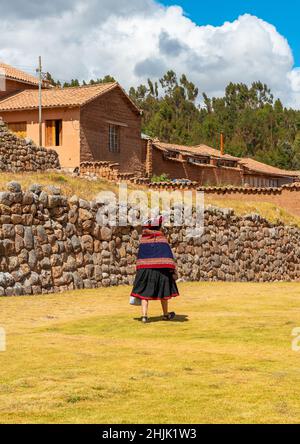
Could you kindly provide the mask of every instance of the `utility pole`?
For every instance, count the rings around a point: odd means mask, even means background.
[[[39,65],[37,70],[39,75],[39,96],[38,94],[39,100],[39,146],[42,146],[42,71],[41,56],[39,56]]]
[[[220,135],[220,151],[222,157],[224,154],[224,137],[223,130]]]

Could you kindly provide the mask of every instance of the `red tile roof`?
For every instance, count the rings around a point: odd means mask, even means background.
[[[242,166],[251,172],[255,172],[264,174],[268,174],[274,176],[293,176],[297,177],[299,176],[299,172],[295,171],[291,171],[282,169],[272,166],[263,163],[250,158],[241,158],[239,162]]]
[[[42,107],[45,108],[72,107],[79,107],[84,105],[104,94],[116,88],[120,89],[134,110],[139,114],[141,112],[138,108],[132,101],[120,85],[116,82],[107,83],[77,87],[56,88],[44,89],[42,91]],[[27,89],[9,96],[0,101],[0,111],[5,111],[28,110],[38,108],[38,90],[32,89]]]
[[[99,96],[115,87],[117,83],[106,83],[104,84],[80,87],[57,88],[47,89],[42,91],[42,108],[52,108],[68,106],[80,106]],[[0,101],[0,111],[26,110],[38,108],[38,100],[39,94],[38,90],[32,89],[28,89],[12,95]]]
[[[203,144],[198,145],[194,146],[187,146],[175,144],[168,143],[164,143],[160,141],[154,140],[153,143],[154,146],[160,149],[168,151],[179,151],[188,154],[192,154],[197,155],[214,157],[227,159],[228,160],[238,161],[239,158],[232,156],[228,154],[221,155],[220,151]]]
[[[4,71],[6,78],[20,81],[29,84],[34,85],[38,85],[39,81],[38,82],[38,78],[23,71],[15,68],[14,67],[4,63],[0,62],[0,68],[1,72]]]

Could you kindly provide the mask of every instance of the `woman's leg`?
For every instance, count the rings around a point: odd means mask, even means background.
[[[143,317],[147,317],[148,313],[148,300],[142,299],[142,315]]]
[[[161,303],[163,311],[164,316],[168,315],[168,300],[161,299]]]

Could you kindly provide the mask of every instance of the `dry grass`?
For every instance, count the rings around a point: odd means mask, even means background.
[[[171,303],[180,316],[177,322],[168,323],[160,321],[160,306],[153,301],[150,307],[154,322],[144,325],[137,320],[139,309],[128,305],[129,287],[122,287],[72,292],[67,294],[29,297],[0,298],[0,325],[7,329],[7,351],[0,354],[0,422],[20,423],[118,423],[225,423],[297,423],[300,415],[300,383],[299,354],[291,350],[291,330],[299,325],[299,296],[300,284],[185,283],[180,285],[181,297]]]
[[[209,196],[205,196],[205,205],[211,204],[221,208],[232,208],[237,215],[244,215],[252,213],[256,213],[273,223],[280,221],[287,225],[295,225],[300,227],[300,217],[295,216],[291,214],[283,208],[279,207],[274,204],[262,201],[261,202],[253,201],[243,201],[227,199],[220,199],[220,200],[213,198]]]
[[[69,197],[76,194],[79,197],[90,200],[96,197],[99,192],[104,191],[113,191],[118,193],[118,185],[114,183],[100,179],[96,181],[91,181],[85,178],[72,177],[71,175],[61,172],[47,172],[43,173],[0,173],[0,190],[5,190],[8,182],[14,180],[20,183],[25,191],[32,183],[38,183],[44,186],[52,185],[59,186],[63,194]],[[232,208],[238,215],[243,215],[251,213],[257,213],[271,222],[276,223],[278,220],[286,224],[300,226],[300,218],[292,215],[282,208],[270,203],[266,202],[236,201],[238,200],[222,199],[218,200],[207,195],[205,198],[205,205],[211,204],[220,207]],[[137,188],[141,190],[148,189],[141,186],[137,187],[130,186],[127,188],[131,191]],[[148,198],[151,196],[148,193]]]
[[[40,184],[44,186],[53,185],[60,187],[63,194],[70,197],[76,195],[85,199],[93,199],[101,191],[117,191],[117,185],[111,182],[105,181],[103,180],[91,181],[85,178],[72,177],[71,175],[65,173],[55,172],[46,172],[42,173],[0,173],[0,190],[5,190],[7,183],[13,180],[19,182],[21,185],[23,190],[25,190],[32,184]]]

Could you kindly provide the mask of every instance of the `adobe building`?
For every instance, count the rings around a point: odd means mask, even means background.
[[[59,153],[60,163],[63,168],[74,168],[79,166],[81,162],[102,160],[119,163],[120,171],[133,172],[143,171],[141,141],[141,112],[117,82],[78,87],[68,88],[54,88],[44,83],[42,93],[42,146],[55,149]],[[38,82],[36,78],[6,65],[0,65],[6,73],[6,91],[1,91],[0,104],[0,116],[12,131],[22,137],[27,137],[39,144],[39,133],[38,110],[39,101]]]
[[[186,179],[197,182],[201,185],[218,186],[226,185],[260,187],[279,187],[285,184],[289,184],[299,180],[299,174],[295,171],[287,171],[247,158],[240,158],[225,154],[220,151],[205,145],[189,146],[185,146],[161,142],[157,139],[153,140],[149,139],[144,144],[146,170],[148,176],[166,174],[172,179]]]

